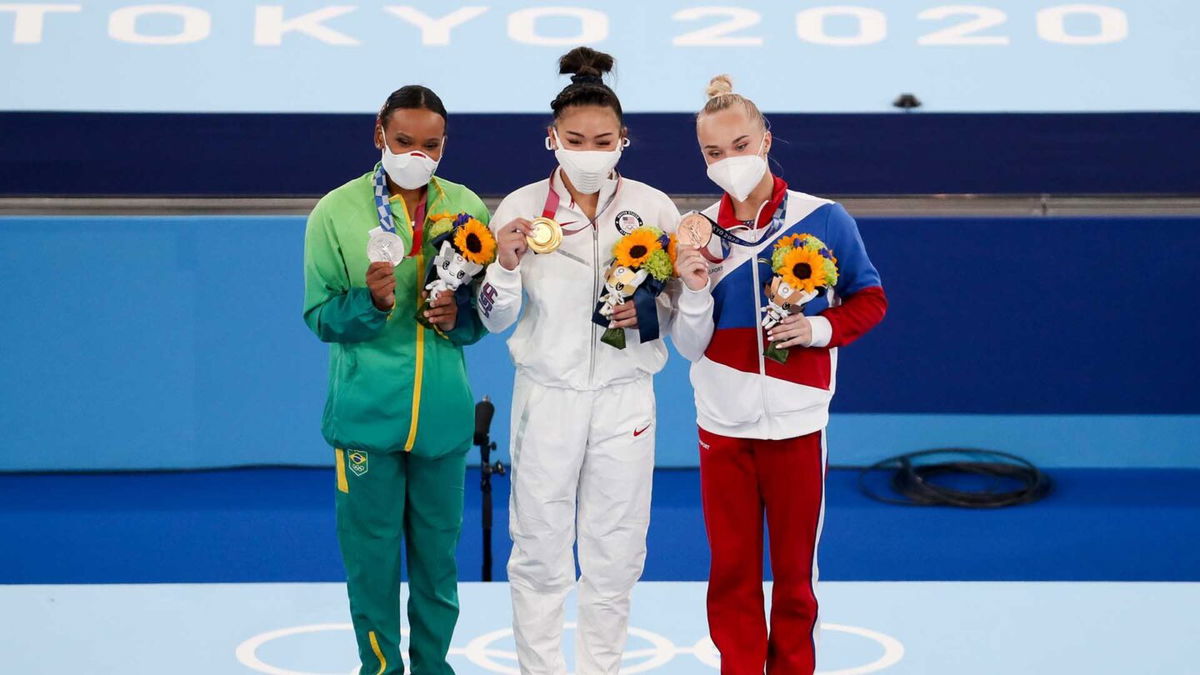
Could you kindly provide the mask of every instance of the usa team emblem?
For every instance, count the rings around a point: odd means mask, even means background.
[[[615,225],[622,235],[626,235],[643,225],[643,220],[638,214],[630,210],[625,210],[616,215],[615,221]]]

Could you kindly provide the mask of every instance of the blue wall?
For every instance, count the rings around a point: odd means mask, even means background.
[[[892,300],[890,314],[880,328],[844,352],[830,440],[833,464],[858,464],[907,450],[950,444],[992,447],[1022,454],[1048,466],[1200,466],[1200,375],[1198,303],[1200,218],[863,219],[860,226]],[[318,433],[325,383],[325,349],[299,320],[303,218],[296,217],[0,218],[0,429],[0,470],[167,468],[271,463],[328,464],[330,455]],[[658,429],[660,465],[694,465],[695,436],[686,362],[675,355],[656,383],[662,404]],[[501,338],[490,338],[467,351],[475,394],[491,396],[498,404],[497,437],[504,444],[512,369]]]

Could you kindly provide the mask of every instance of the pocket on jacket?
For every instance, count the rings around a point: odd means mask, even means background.
[[[358,370],[358,356],[354,345],[342,345],[343,372],[339,374],[339,378],[347,382],[353,379]]]
[[[338,436],[344,421],[342,412],[345,407],[345,403],[351,392],[354,378],[358,370],[358,361],[357,354],[352,345],[342,344],[337,344],[332,351],[331,378],[324,416],[324,427],[327,435]]]

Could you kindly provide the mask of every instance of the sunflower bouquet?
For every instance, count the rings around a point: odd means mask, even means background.
[[[658,339],[659,331],[656,297],[662,292],[667,280],[674,275],[674,266],[669,252],[673,241],[661,229],[645,225],[632,231],[617,241],[612,250],[613,259],[605,275],[605,287],[593,315],[593,322],[604,327],[611,325],[614,307],[633,301],[637,313],[639,336],[643,343]],[[626,348],[625,330],[620,328],[607,328],[600,341],[619,349]]]
[[[774,275],[770,284],[766,289],[768,303],[762,323],[763,328],[769,330],[790,316],[801,313],[809,302],[837,283],[838,277],[837,259],[832,252],[821,240],[810,234],[784,236],[775,243],[770,262]],[[780,363],[786,363],[789,352],[769,342],[763,355]]]
[[[470,305],[470,282],[482,273],[485,267],[496,259],[497,245],[494,236],[488,227],[468,213],[460,213],[456,215],[444,214],[433,217],[434,223],[428,232],[429,240],[437,252],[428,269],[425,288],[429,293],[416,315],[417,321],[429,328],[434,328],[424,316],[424,312],[429,310],[432,298],[442,291],[449,290],[454,292],[456,301],[461,307]]]

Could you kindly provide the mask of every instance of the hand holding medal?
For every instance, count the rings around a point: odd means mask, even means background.
[[[498,229],[496,236],[497,244],[497,260],[504,269],[512,271],[516,269],[520,262],[521,258],[528,249],[528,234],[530,230],[530,221],[523,218],[516,218]]]
[[[397,232],[391,210],[384,168],[381,164],[376,169],[373,176],[374,195],[379,226],[370,230],[366,253],[369,263],[390,263],[394,268],[410,255],[408,246]],[[413,239],[419,240],[420,227],[424,224],[425,215],[424,202],[418,205],[413,221],[415,233]]]
[[[373,303],[378,310],[385,312],[390,311],[395,303],[395,291],[396,279],[393,265],[388,262],[372,262],[366,273],[366,282]]]
[[[775,245],[771,260],[772,269],[775,273],[770,284],[764,289],[767,297],[767,304],[761,324],[768,332],[791,316],[802,313],[806,304],[836,284],[838,279],[837,261],[832,252],[821,240],[809,234],[783,236]],[[779,363],[786,363],[789,351],[778,346],[777,342],[769,342],[763,355]]]
[[[501,229],[497,238],[499,250],[498,256],[501,265],[506,269],[511,270],[516,268],[525,250],[531,250],[535,253],[546,254],[557,250],[562,244],[564,232],[561,226],[550,217],[542,216],[530,221],[523,218],[515,219]]]
[[[708,263],[701,252],[711,241],[715,225],[705,216],[697,212],[691,212],[683,216],[676,234],[677,246],[673,246],[671,252],[676,272],[688,289],[699,292],[708,285]]]

